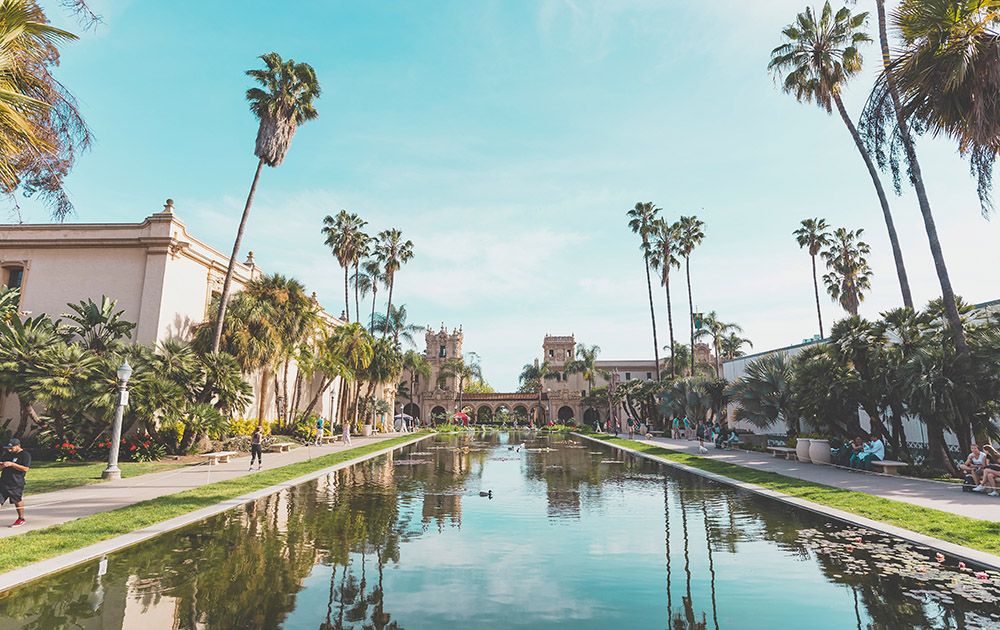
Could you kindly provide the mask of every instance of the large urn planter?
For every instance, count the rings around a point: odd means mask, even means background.
[[[809,458],[812,463],[830,465],[832,460],[829,440],[825,439],[811,439],[808,448]]]
[[[362,426],[362,436],[367,437],[371,436],[372,434],[373,429],[372,425],[368,424],[366,424]]]
[[[807,463],[811,462],[810,455],[810,445],[811,439],[807,438],[797,438],[796,445],[796,456],[798,461]]]

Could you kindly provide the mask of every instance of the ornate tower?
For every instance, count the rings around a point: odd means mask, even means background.
[[[438,385],[438,378],[442,367],[445,361],[462,357],[463,332],[461,327],[448,332],[443,323],[436,333],[429,325],[425,334],[425,356],[431,366],[431,377],[428,383],[420,387],[417,391],[429,391],[435,389]],[[452,377],[447,377],[443,385],[447,391],[457,391],[457,381]]]
[[[548,362],[555,368],[561,367],[575,358],[575,339],[574,335],[566,336],[561,336],[545,335],[543,342],[543,360]]]

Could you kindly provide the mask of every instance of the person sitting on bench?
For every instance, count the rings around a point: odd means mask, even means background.
[[[861,470],[871,470],[873,461],[882,461],[885,457],[885,447],[881,435],[876,432],[873,432],[870,440],[862,452],[851,456],[850,467]]]

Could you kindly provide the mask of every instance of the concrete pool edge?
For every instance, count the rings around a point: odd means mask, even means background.
[[[340,462],[281,483],[270,486],[142,528],[85,547],[0,574],[0,595],[34,581],[72,568],[79,565],[127,548],[163,534],[168,533],[289,488],[303,484],[334,472],[381,456],[422,441],[437,434],[430,432],[396,444]]]
[[[862,516],[849,512],[785,494],[781,492],[680,463],[665,459],[625,446],[615,444],[583,434],[573,432],[572,435],[625,452],[633,455],[714,481],[735,487],[840,521],[870,529],[894,536],[915,544],[925,546],[958,559],[981,565],[994,570],[1000,570],[1000,556],[977,550]],[[658,445],[666,450],[671,449]]]

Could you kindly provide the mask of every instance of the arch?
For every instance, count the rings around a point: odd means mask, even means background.
[[[574,410],[568,406],[563,406],[558,409],[557,416],[559,422],[564,424],[569,421],[575,418]]]
[[[431,410],[431,420],[434,424],[441,422],[441,423],[448,422],[449,420],[446,409],[442,406],[438,405]]]
[[[522,422],[527,420],[529,413],[527,407],[523,405],[516,405],[512,411],[512,415]]]
[[[484,424],[492,422],[493,418],[493,411],[490,406],[485,405],[481,405],[476,412],[475,419],[478,424]]]
[[[420,407],[414,403],[407,403],[402,409],[402,413],[410,416],[419,421],[421,417]]]
[[[588,425],[592,425],[600,420],[600,415],[598,411],[592,407],[585,409],[583,416],[583,421]]]

